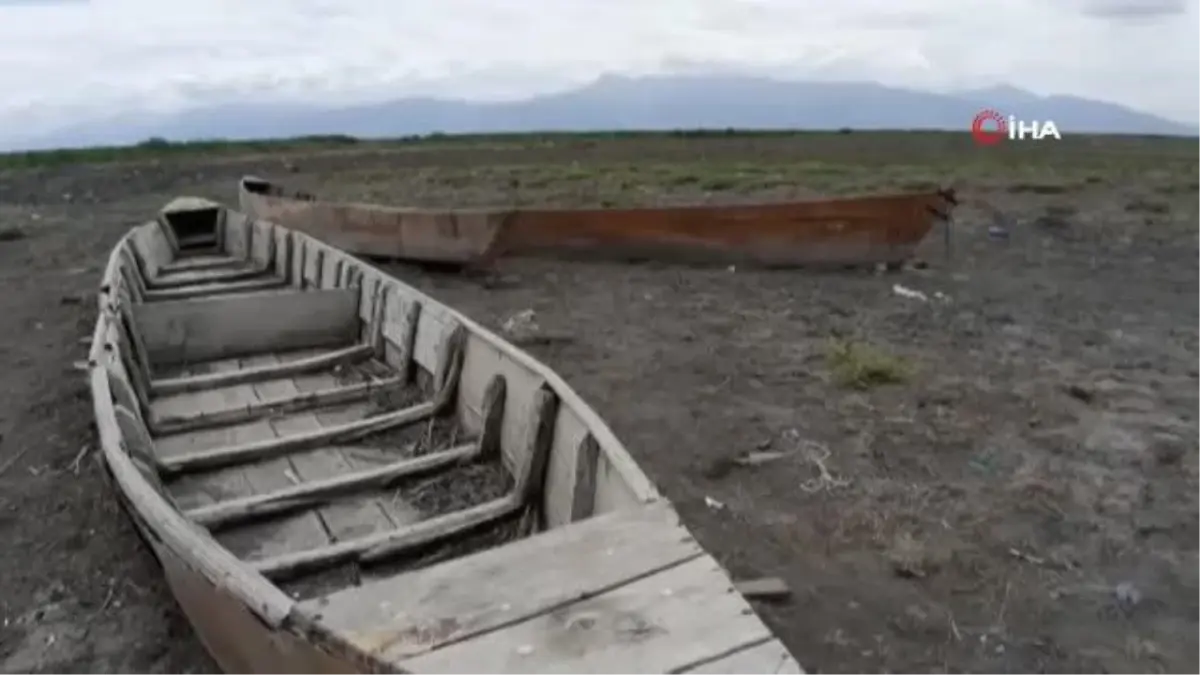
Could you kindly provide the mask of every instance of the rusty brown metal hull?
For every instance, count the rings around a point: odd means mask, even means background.
[[[606,209],[423,209],[364,204],[328,202],[249,176],[239,183],[239,207],[247,214],[305,232],[356,255],[453,264],[482,264],[503,257],[533,255],[620,259],[644,259],[704,263],[744,263],[777,266],[896,264],[908,259],[936,222],[947,219],[956,201],[951,190],[864,197],[760,204]]]

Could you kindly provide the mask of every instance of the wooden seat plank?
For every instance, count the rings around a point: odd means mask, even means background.
[[[354,470],[363,470],[391,462],[398,458],[386,449],[369,446],[359,446],[352,449],[339,449],[340,457]],[[399,527],[417,522],[422,517],[419,511],[396,494],[390,498],[375,498],[378,507],[395,527]],[[325,372],[306,378],[294,378],[293,382],[297,390],[301,392],[319,391],[333,386],[337,379],[333,374]],[[322,412],[316,412],[317,419],[323,424],[335,425],[346,420],[335,412],[327,416]],[[392,369],[383,366],[387,371]]]
[[[481,672],[502,673],[563,673],[596,672],[619,673],[671,673],[695,663],[771,638],[771,633],[740,594],[733,591],[730,579],[712,557],[707,555],[517,624],[513,624],[397,663],[406,672],[435,673]],[[535,580],[542,575],[528,574]]]
[[[323,506],[318,511],[332,543],[392,528],[392,523],[374,498],[369,495],[354,495]],[[309,482],[351,473],[354,469],[337,447],[329,447],[290,457],[302,482]],[[322,429],[322,425],[313,412],[273,419],[272,423],[277,433],[283,436]],[[251,385],[256,395],[262,400],[294,395],[299,392],[296,383],[290,380],[276,380]],[[272,354],[244,359],[244,365],[249,367],[279,363]],[[337,385],[336,378],[330,374],[327,381],[317,380],[331,387]]]
[[[301,603],[300,611],[320,618],[320,625],[357,646],[394,662],[435,649],[448,642],[457,641],[553,611],[580,599],[704,555],[698,545],[681,524],[673,509],[663,502],[611,513],[471,555]],[[489,664],[478,672],[492,671]]]
[[[185,483],[177,482],[170,488],[182,509],[236,496],[279,490],[296,482],[296,471],[289,458],[279,457],[267,461],[200,475]],[[316,515],[309,511],[289,515],[275,520],[232,530],[220,540],[233,553],[242,557],[272,556],[327,545],[329,540],[324,527]],[[191,447],[197,438],[210,442],[247,443],[276,437],[276,431],[268,419],[249,423],[160,439],[155,442],[155,454]],[[251,385],[239,385],[203,393],[218,400],[203,404],[221,407],[245,406],[257,398]],[[213,372],[221,372],[240,365],[240,359],[229,359],[213,365]]]

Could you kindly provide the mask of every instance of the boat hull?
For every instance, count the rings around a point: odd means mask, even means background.
[[[366,204],[328,202],[249,176],[238,184],[241,211],[303,232],[356,255],[458,265],[486,264],[503,257],[530,255],[624,260],[641,259],[707,264],[750,264],[778,266],[897,264],[909,259],[935,223],[948,219],[956,200],[951,190],[839,199],[740,205],[694,205],[681,207],[564,209],[422,209]]]
[[[552,370],[457,311],[317,239],[198,200],[175,200],[154,220],[133,228],[114,248],[104,274],[89,359],[89,382],[104,463],[127,512],[160,563],[170,589],[205,647],[226,672],[750,672],[801,673],[799,665],[756,614],[721,565],[702,548],[602,419]],[[422,507],[414,502],[430,492],[410,481],[472,482],[487,470],[496,478]],[[452,555],[397,568],[387,565],[435,548]],[[464,550],[481,527],[498,539]]]

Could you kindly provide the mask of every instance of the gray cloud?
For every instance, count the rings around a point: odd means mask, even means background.
[[[0,128],[45,132],[85,115],[184,109],[195,105],[252,100],[350,104],[426,95],[489,99],[529,96],[581,85],[605,73],[640,75],[711,67],[799,79],[873,80],[893,86],[940,89],[973,89],[1006,82],[1041,94],[1062,93],[1109,100],[1180,119],[1197,118],[1197,0],[906,0],[901,8],[892,0],[583,0],[539,2],[524,0],[198,0],[171,3],[155,0],[0,1]],[[1123,21],[1118,17],[1167,16],[1182,10],[1189,20]]]
[[[1103,18],[1120,19],[1143,19],[1165,17],[1186,14],[1189,6],[1188,0],[1084,0],[1082,11],[1086,15]]]

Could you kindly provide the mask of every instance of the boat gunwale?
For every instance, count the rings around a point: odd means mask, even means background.
[[[926,190],[887,192],[855,196],[844,196],[804,199],[753,201],[725,204],[709,204],[693,203],[669,205],[571,207],[567,206],[529,207],[499,204],[488,206],[456,207],[429,207],[383,204],[374,202],[330,200],[266,179],[247,174],[238,181],[239,196],[246,195],[258,198],[294,202],[337,209],[359,209],[386,213],[442,215],[477,215],[486,214],[502,217],[518,214],[568,214],[582,212],[591,212],[617,215],[633,212],[660,213],[677,212],[766,211],[815,204],[835,206],[845,204],[860,204],[874,201],[942,199],[955,206],[957,202],[956,190],[948,187],[932,187]],[[248,183],[259,183],[267,187],[268,191],[253,190],[248,187]],[[946,214],[937,213],[930,216],[940,217]]]

